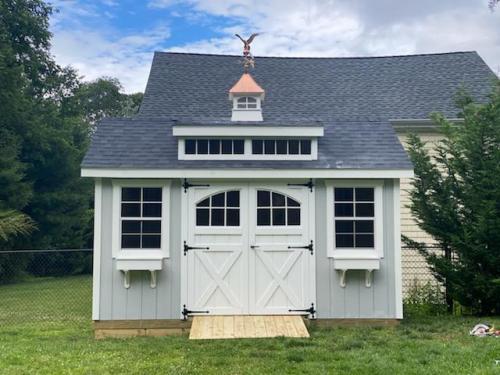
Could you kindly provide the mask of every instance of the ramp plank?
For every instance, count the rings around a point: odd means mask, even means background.
[[[223,319],[223,328],[224,326],[223,333],[223,338],[234,338],[234,334],[235,328],[234,323],[234,316],[224,316]]]
[[[297,337],[310,337],[309,333],[302,318],[298,319],[294,319],[293,322],[297,335]]]
[[[277,337],[278,335],[275,323],[274,317],[273,316],[269,317],[271,318],[265,319],[265,324],[266,330],[268,337]]]
[[[198,320],[193,320],[190,331],[190,337],[197,338],[202,336],[202,333],[201,333],[204,322],[202,319],[196,319]]]
[[[213,325],[213,334],[214,338],[223,338],[224,328],[224,317],[222,316],[214,316]],[[210,317],[206,317],[206,319],[210,319]]]
[[[194,316],[189,339],[220,339],[243,338],[265,338],[282,336],[287,337],[310,337],[303,320],[301,316],[289,315],[284,316],[272,315],[265,316],[253,315],[239,315],[235,316]]]
[[[249,316],[245,316],[241,317],[244,319],[244,331],[243,336],[247,338],[250,338],[255,337],[256,332],[255,331],[255,327],[253,318]]]

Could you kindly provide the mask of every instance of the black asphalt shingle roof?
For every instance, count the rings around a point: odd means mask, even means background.
[[[449,117],[456,117],[457,110],[454,104],[454,96],[462,86],[479,100],[484,100],[489,92],[494,74],[476,52],[459,52],[455,53],[385,57],[347,58],[296,58],[256,57],[256,65],[251,74],[266,93],[263,109],[264,121],[287,120],[348,120],[427,119],[430,113],[438,111]],[[148,117],[223,119],[229,120],[231,116],[231,103],[228,99],[228,91],[242,74],[241,57],[234,56],[165,53],[157,52],[154,57],[150,74],[139,116]]]
[[[201,160],[178,160],[177,139],[172,136],[172,121],[138,119],[105,119],[99,125],[92,143],[83,163],[83,167],[158,168],[174,169],[191,168],[251,168],[292,169],[299,168],[330,169],[334,168],[399,169],[411,169],[411,165],[389,122],[330,122],[324,126],[325,134],[318,140],[318,160],[306,161],[219,160],[215,161]]]
[[[231,125],[231,103],[228,99],[228,91],[241,75],[242,69],[239,56],[205,55],[169,53],[155,53],[144,98],[139,114],[133,119],[105,119],[99,123],[91,145],[82,163],[82,167],[113,168],[315,168],[411,169],[411,165],[388,119],[427,119],[431,112],[438,111],[449,117],[455,118],[458,114],[453,101],[458,88],[463,87],[479,101],[484,101],[490,91],[494,75],[476,52],[370,58],[286,58],[266,57],[256,58],[256,68],[251,72],[256,80],[267,92],[263,107],[264,126],[283,125],[321,125],[326,130],[318,145],[319,159],[314,161],[177,161],[177,141],[172,135],[172,126],[176,124]]]

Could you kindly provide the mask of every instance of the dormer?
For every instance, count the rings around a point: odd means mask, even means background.
[[[247,72],[245,72],[234,86],[229,91],[229,98],[233,103],[231,121],[263,121],[262,110],[262,101],[264,100],[265,92],[255,81],[251,75]]]

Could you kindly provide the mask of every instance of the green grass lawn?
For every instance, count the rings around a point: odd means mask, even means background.
[[[475,338],[468,335],[469,328],[483,319],[449,317],[408,319],[396,328],[355,328],[311,329],[311,339],[291,339],[287,338],[203,341],[190,341],[185,337],[142,338],[94,340],[90,323],[90,277],[72,277],[61,279],[47,279],[0,287],[0,374],[233,374],[264,374],[303,373],[320,374],[331,373],[352,374],[500,374],[500,365],[495,365],[495,360],[500,360],[500,338]],[[500,326],[500,318],[487,318],[488,322]],[[28,322],[31,307],[34,311],[32,316],[38,323]],[[77,318],[65,321],[64,316],[70,312]],[[61,295],[55,300],[47,301],[47,296]]]

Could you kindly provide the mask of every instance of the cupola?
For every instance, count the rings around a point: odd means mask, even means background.
[[[256,82],[248,72],[244,72],[238,81],[229,91],[229,98],[233,104],[231,121],[263,121],[262,110],[262,101],[264,100],[265,92]]]
[[[244,68],[244,72],[240,78],[229,91],[229,99],[233,104],[231,121],[263,121],[262,110],[262,101],[264,100],[265,92],[256,82],[250,74],[249,69],[255,67],[255,61],[252,54],[250,52],[250,45],[254,39],[258,34],[254,32],[248,39],[244,39],[236,33],[236,36],[244,43],[243,52],[243,58],[242,63]]]

